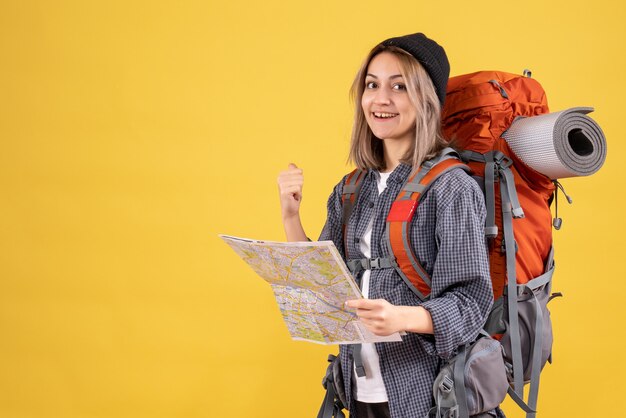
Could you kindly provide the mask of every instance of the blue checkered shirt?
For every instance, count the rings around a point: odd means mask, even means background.
[[[460,345],[471,342],[477,335],[486,320],[493,299],[484,229],[486,213],[483,194],[475,181],[461,169],[453,169],[436,180],[425,194],[417,209],[411,225],[410,240],[414,253],[432,279],[432,298],[422,303],[409,288],[394,269],[378,269],[371,272],[369,298],[384,299],[395,305],[422,306],[430,312],[434,327],[434,335],[407,333],[402,342],[376,343],[382,376],[387,392],[392,418],[424,418],[433,405],[432,386],[442,360],[453,356]],[[359,240],[363,237],[370,220],[374,217],[371,244],[371,258],[390,256],[383,241],[386,217],[392,203],[411,172],[411,166],[401,164],[390,174],[386,189],[379,195],[377,185],[378,172],[370,169],[366,174],[355,208],[347,225],[347,246],[345,250],[342,234],[342,193],[345,177],[335,187],[328,200],[328,217],[318,240],[332,240],[341,253],[349,259],[364,258],[359,248]],[[353,363],[350,346],[341,345],[340,352],[345,386],[352,417],[357,418],[354,414],[354,399],[351,379]]]

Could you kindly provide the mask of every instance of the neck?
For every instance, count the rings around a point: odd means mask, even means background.
[[[384,150],[385,168],[384,172],[390,172],[394,170],[400,163],[400,159],[405,156],[406,153],[410,147],[410,141],[394,140],[390,140],[386,139],[388,140],[384,140],[384,144],[383,148]]]

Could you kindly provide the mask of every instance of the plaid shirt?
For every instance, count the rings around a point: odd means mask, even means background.
[[[431,299],[422,303],[409,288],[394,269],[378,269],[371,272],[369,298],[384,299],[395,305],[422,306],[430,312],[434,327],[434,335],[407,333],[402,342],[376,343],[383,380],[387,391],[392,418],[424,417],[433,405],[432,386],[442,360],[453,356],[460,345],[471,342],[482,327],[492,304],[492,292],[484,230],[486,213],[483,194],[475,181],[461,169],[454,169],[444,174],[434,182],[419,204],[411,224],[410,240],[414,253],[432,279]],[[358,246],[372,217],[374,217],[371,245],[371,258],[389,256],[383,241],[386,217],[391,205],[411,171],[411,166],[400,164],[390,175],[386,188],[379,196],[377,186],[378,172],[370,169],[364,179],[355,208],[347,226],[347,259],[364,258]],[[328,201],[328,217],[318,240],[332,240],[342,254],[346,255],[342,233],[342,192],[345,177],[335,187]],[[352,356],[350,346],[341,345],[340,354],[344,377],[352,376]],[[351,378],[344,378],[346,392],[352,417],[357,418],[354,414],[354,403]]]

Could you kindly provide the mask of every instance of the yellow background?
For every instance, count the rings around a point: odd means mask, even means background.
[[[551,304],[555,327],[554,363],[542,375],[539,418],[621,416],[624,385],[624,208],[624,133],[626,8],[620,1],[394,1],[245,2],[237,1],[0,1],[0,418],[95,417],[313,417],[318,411],[326,355],[337,348],[291,341],[268,286],[216,237],[220,233],[274,240],[283,240],[275,178],[290,161],[305,169],[306,182],[302,215],[307,234],[316,238],[324,222],[326,200],[332,187],[350,168],[345,163],[352,113],[346,92],[361,60],[376,41],[421,30],[447,48],[453,75],[485,69],[519,72],[530,67],[547,92],[552,111],[589,104],[608,138],[609,156],[603,169],[592,177],[563,180],[575,205],[562,205],[563,229],[555,234],[558,267],[554,287],[566,295]],[[523,416],[508,400],[504,407],[511,418]]]

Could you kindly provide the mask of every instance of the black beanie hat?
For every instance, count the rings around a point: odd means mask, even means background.
[[[434,41],[428,38],[422,33],[412,34],[388,39],[382,42],[381,45],[388,46],[395,46],[407,52],[417,59],[419,63],[423,66],[429,75],[432,81],[441,104],[443,106],[445,100],[446,90],[450,69],[449,63],[444,49]]]

